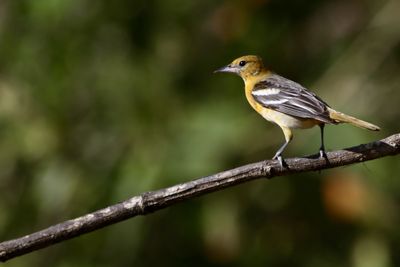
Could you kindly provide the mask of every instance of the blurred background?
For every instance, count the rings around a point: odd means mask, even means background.
[[[245,101],[242,81],[233,75],[213,74],[214,70],[245,54],[259,54],[274,71],[308,87],[337,109],[381,126],[382,132],[370,132],[347,125],[326,128],[326,147],[333,150],[379,139],[400,131],[400,2],[396,0],[314,0],[188,1],[166,0],[135,1],[43,0],[0,0],[0,241],[15,238],[126,199],[142,192],[157,189],[256,161],[271,158],[283,141],[281,130],[256,114]],[[400,234],[399,230],[400,172],[399,156],[381,159],[353,166],[252,182],[195,199],[143,217],[139,217],[7,262],[6,266],[287,266],[328,267],[332,266],[373,267],[400,266]],[[319,128],[294,133],[295,139],[284,154],[289,157],[317,153],[319,146]]]

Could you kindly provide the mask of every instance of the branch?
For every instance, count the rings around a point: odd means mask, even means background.
[[[261,178],[267,178],[309,171],[314,171],[362,162],[400,153],[400,133],[378,141],[327,153],[327,159],[320,158],[316,155],[300,158],[285,159],[287,166],[282,169],[276,160],[268,160],[250,164],[191,181],[155,191],[146,192],[119,203],[80,217],[57,224],[43,230],[15,239],[0,243],[0,261],[3,262],[13,258],[72,238],[139,215],[144,215],[167,207],[182,201],[249,181]]]

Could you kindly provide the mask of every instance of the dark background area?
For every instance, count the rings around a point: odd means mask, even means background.
[[[139,193],[168,186],[252,162],[270,158],[283,141],[282,130],[266,121],[252,110],[245,100],[242,81],[233,75],[213,74],[214,70],[243,55],[258,54],[275,71],[308,87],[336,109],[379,125],[382,132],[370,132],[347,125],[326,126],[326,149],[333,150],[376,140],[400,131],[400,2],[396,0],[282,1],[277,0],[225,1],[188,1],[166,0],[151,1],[25,0],[0,0],[0,241],[11,239],[84,214],[128,198]],[[398,156],[343,168],[257,181],[192,200],[144,217],[136,218],[10,261],[5,266],[230,266],[385,267],[400,265],[400,235],[399,231],[400,169]],[[316,153],[319,147],[319,129],[295,131],[295,138],[284,154],[289,157]]]

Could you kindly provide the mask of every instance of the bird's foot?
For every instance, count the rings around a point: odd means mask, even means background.
[[[278,160],[281,167],[282,168],[283,168],[287,166],[284,160],[280,154],[276,154],[272,159],[274,160]]]
[[[320,158],[324,158],[327,159],[327,155],[325,151],[326,150],[321,148],[319,151]]]
[[[326,164],[328,164],[329,166],[330,163],[324,148],[322,148],[319,150],[319,154],[320,158],[325,159]]]

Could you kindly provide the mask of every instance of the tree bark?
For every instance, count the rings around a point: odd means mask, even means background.
[[[285,168],[280,167],[279,162],[275,160],[267,160],[250,164],[226,171],[155,191],[146,192],[124,201],[86,215],[51,226],[43,230],[15,239],[0,243],[0,261],[4,262],[13,258],[72,238],[139,215],[144,215],[167,207],[182,201],[249,181],[261,178],[268,178],[310,171],[315,171],[362,162],[400,153],[400,134],[395,134],[384,139],[366,144],[327,153],[325,158],[319,158],[319,154],[300,158],[285,159]]]

